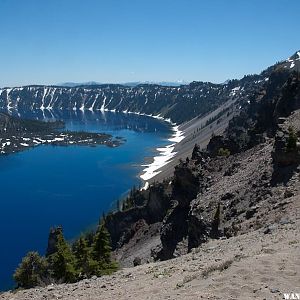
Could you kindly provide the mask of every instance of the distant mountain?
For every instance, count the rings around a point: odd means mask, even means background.
[[[169,86],[173,86],[175,87],[188,84],[188,82],[184,81],[178,81],[174,82],[162,81],[158,82],[154,81],[139,81],[137,82],[130,82],[122,83],[122,85],[126,86],[130,86],[132,87],[140,85],[148,84],[153,85]]]
[[[90,82],[79,83],[73,82],[69,82],[61,83],[57,84],[57,86],[70,87],[82,86],[85,85],[83,86],[96,85],[100,85],[102,84],[94,81],[90,81]]]
[[[182,81],[171,82],[165,81],[158,82],[152,81],[138,81],[134,82],[130,82],[120,83],[121,85],[133,87],[143,84],[154,84],[164,86],[178,86],[188,84],[188,82]],[[81,82],[83,83],[69,82],[61,83],[57,84],[57,86],[70,87],[89,86],[92,86],[101,85],[104,83],[100,83],[95,81],[92,81],[88,82]]]

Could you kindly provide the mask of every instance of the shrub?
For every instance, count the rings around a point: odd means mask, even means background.
[[[29,252],[22,260],[15,272],[13,276],[19,287],[26,288],[30,288],[42,284],[47,276],[47,261],[36,252]]]
[[[222,156],[227,157],[231,155],[229,154],[231,154],[229,149],[225,148],[223,148],[221,147],[218,151],[218,156]]]

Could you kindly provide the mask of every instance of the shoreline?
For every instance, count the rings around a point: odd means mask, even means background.
[[[177,151],[174,151],[176,145],[180,142],[185,138],[184,131],[180,130],[178,124],[174,123],[167,119],[161,119],[172,125],[172,129],[173,133],[170,138],[166,139],[172,143],[163,147],[159,147],[155,149],[158,153],[153,158],[151,163],[147,164],[143,164],[142,167],[145,167],[139,175],[139,177],[144,183],[143,190],[145,190],[150,186],[148,181],[154,177],[162,172],[162,168],[168,164],[173,160],[177,153]]]
[[[153,161],[148,164],[143,164],[140,166],[145,167],[138,175],[138,178],[141,179],[144,185],[140,190],[146,190],[149,186],[149,180],[150,180],[163,171],[163,167],[170,163],[175,157],[178,151],[174,151],[176,145],[182,141],[186,137],[184,131],[179,129],[179,125],[175,123],[169,118],[163,118],[160,114],[156,115],[130,111],[126,110],[122,111],[111,110],[104,108],[98,110],[102,113],[109,112],[117,113],[118,112],[126,114],[132,114],[149,117],[163,121],[171,125],[171,130],[172,128],[173,133],[170,138],[166,139],[172,143],[163,147],[154,148],[159,153],[152,158],[148,157]]]

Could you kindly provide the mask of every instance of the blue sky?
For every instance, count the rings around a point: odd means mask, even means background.
[[[259,72],[268,66],[291,55],[300,48],[299,23],[300,0],[205,0],[67,0],[0,0],[0,86],[15,86],[29,84],[52,84],[69,81],[80,82],[91,81],[106,82],[199,80],[203,81],[222,82],[229,78],[239,78],[246,74]]]

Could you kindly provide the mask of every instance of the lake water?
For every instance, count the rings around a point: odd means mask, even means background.
[[[80,112],[44,112],[39,111],[25,116],[32,118],[56,118],[65,120],[67,129],[109,133],[115,136],[120,136],[126,139],[126,143],[114,149],[104,146],[91,147],[77,146],[60,147],[56,146],[41,146],[19,153],[0,157],[0,235],[1,239],[0,250],[0,290],[7,289],[13,286],[12,274],[23,256],[30,250],[35,250],[44,255],[47,244],[48,233],[51,226],[62,225],[67,239],[71,239],[95,225],[102,213],[114,208],[117,199],[125,195],[133,185],[141,184],[138,174],[142,171],[145,157],[155,155],[155,148],[167,145],[172,130],[168,124],[150,117],[108,112],[104,113]]]

